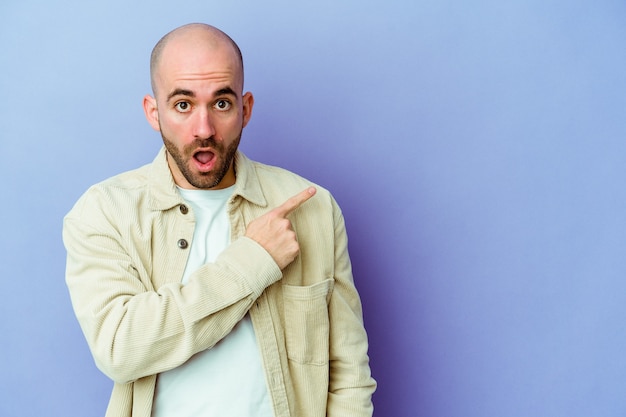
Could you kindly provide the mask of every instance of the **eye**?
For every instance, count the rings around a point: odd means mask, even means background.
[[[215,104],[214,107],[218,110],[222,111],[229,110],[231,106],[231,103],[227,100],[223,99],[219,99]]]
[[[191,107],[190,103],[186,101],[182,101],[180,102],[179,102],[174,105],[175,109],[182,113],[190,111]]]

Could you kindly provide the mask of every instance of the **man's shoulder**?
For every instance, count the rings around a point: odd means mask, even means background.
[[[293,184],[298,186],[303,185],[314,185],[311,181],[296,173],[281,167],[270,165],[256,161],[251,161],[258,176],[260,181],[267,183],[272,183],[285,182],[289,184]]]
[[[281,167],[270,165],[255,161],[251,161],[264,194],[267,199],[270,206],[274,206],[283,202],[288,198],[302,191],[309,186],[313,186],[317,189],[315,203],[308,204],[308,206],[317,206],[318,209],[325,207],[330,208],[337,205],[330,191],[318,184],[296,173]]]
[[[147,194],[150,164],[138,168],[120,173],[99,182],[89,187],[80,197],[68,215],[80,215],[79,213],[98,211],[121,210],[123,206],[134,207],[139,207],[141,200],[147,199]]]
[[[148,185],[150,167],[150,163],[138,168],[119,173],[93,185],[89,188],[85,194],[96,193],[104,193],[109,194],[122,193],[126,194],[131,193],[136,193],[140,194],[145,191]]]

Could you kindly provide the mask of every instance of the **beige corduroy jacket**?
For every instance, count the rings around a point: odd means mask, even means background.
[[[290,215],[301,249],[299,257],[282,272],[262,246],[243,236],[248,223],[310,185],[307,181],[287,171],[253,162],[238,152],[236,159],[236,186],[228,207],[232,233],[232,243],[213,263],[202,266],[184,287],[181,282],[194,230],[194,214],[178,193],[162,149],[152,164],[114,177],[90,188],[64,218],[63,236],[67,251],[66,279],[75,312],[98,367],[115,382],[106,416],[111,417],[148,417],[151,413],[156,378],[159,373],[180,366],[196,353],[210,348],[225,336],[246,313],[250,314],[258,341],[274,410],[276,417],[372,416],[371,397],[376,385],[370,374],[367,337],[363,326],[361,304],[353,282],[342,213],[331,195],[319,187],[316,195]]]

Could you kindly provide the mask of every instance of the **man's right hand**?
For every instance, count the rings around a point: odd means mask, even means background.
[[[281,270],[290,264],[296,258],[299,253],[299,246],[295,232],[290,221],[287,216],[312,197],[316,192],[315,187],[310,187],[288,199],[284,203],[251,222],[248,226],[246,230],[245,236],[254,240],[262,246],[273,258]]]

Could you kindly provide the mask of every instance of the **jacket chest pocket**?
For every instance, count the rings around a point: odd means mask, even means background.
[[[329,336],[330,328],[328,307],[334,284],[334,279],[328,279],[310,286],[296,286],[286,285],[282,286],[284,306],[287,355],[289,359],[302,364],[323,365],[328,364],[329,356]]]

